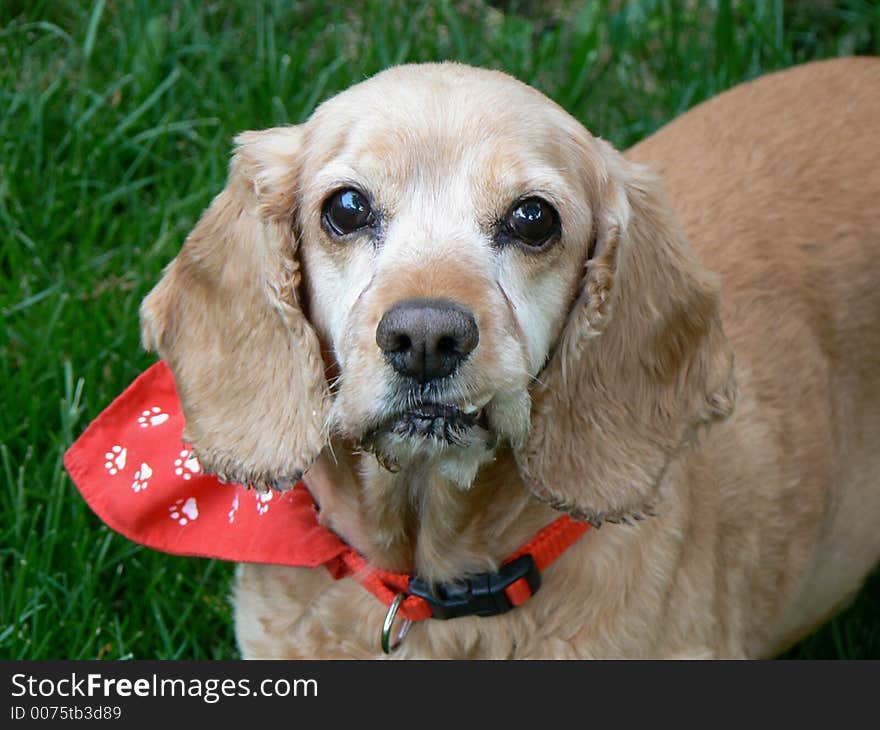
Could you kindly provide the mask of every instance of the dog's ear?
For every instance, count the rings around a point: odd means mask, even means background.
[[[718,278],[699,264],[667,204],[658,179],[644,167],[629,162],[605,143],[597,140],[599,169],[591,246],[581,290],[569,314],[561,337],[533,393],[531,433],[517,454],[522,476],[538,497],[555,508],[595,524],[651,514],[654,494],[672,457],[695,436],[699,426],[730,415],[735,399],[732,350],[722,330]]]
[[[262,487],[292,487],[326,444],[325,411],[328,394],[318,338],[301,311],[298,295],[300,279],[295,214],[301,131],[297,126],[244,133],[237,138],[226,187],[213,201],[141,307],[143,346],[157,351],[173,371],[186,421],[185,435],[205,470],[223,479]]]

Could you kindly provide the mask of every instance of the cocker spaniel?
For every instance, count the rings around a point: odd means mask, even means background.
[[[880,550],[880,60],[847,59],[802,66],[740,86],[692,110],[623,155],[593,135],[547,97],[502,73],[449,63],[394,67],[328,100],[303,124],[240,134],[228,180],[142,307],[143,342],[166,360],[174,374],[186,418],[186,435],[205,470],[225,480],[284,491],[303,479],[320,509],[320,520],[363,558],[353,577],[337,580],[325,570],[250,564],[240,566],[235,592],[237,637],[244,657],[378,657],[383,622],[393,656],[460,658],[767,657],[784,649],[826,619],[857,591]],[[504,568],[551,524],[578,532],[509,579]],[[363,585],[365,576],[412,575],[390,608]],[[393,613],[417,595],[431,617],[411,624]]]

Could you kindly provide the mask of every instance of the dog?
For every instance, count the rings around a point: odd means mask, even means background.
[[[161,355],[174,374],[186,420],[186,435],[206,472],[261,489],[287,490],[303,478],[319,508],[319,520],[364,559],[360,572],[417,576],[433,616],[410,626],[353,578],[337,580],[321,569],[240,564],[234,591],[237,639],[244,658],[380,658],[380,627],[391,634],[391,656],[405,658],[753,658],[774,656],[816,628],[852,597],[880,557],[880,142],[880,60],[853,58],[814,63],[762,77],[701,104],[622,155],[541,93],[500,72],[447,63],[392,67],[324,102],[305,123],[238,135],[229,178],[141,308],[143,344]],[[474,576],[497,578],[510,556],[563,515],[582,531],[541,572],[532,596],[483,615],[438,616],[457,587],[475,602]]]

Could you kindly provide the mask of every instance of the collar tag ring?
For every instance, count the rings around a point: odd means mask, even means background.
[[[411,620],[405,619],[395,637],[392,641],[392,630],[399,608],[405,597],[405,594],[401,592],[396,595],[389,608],[383,623],[381,635],[381,643],[382,649],[385,654],[390,654],[400,646],[408,633],[412,624]]]

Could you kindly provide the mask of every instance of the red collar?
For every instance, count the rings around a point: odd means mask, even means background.
[[[171,372],[162,361],[145,371],[96,418],[65,454],[64,464],[86,502],[107,525],[135,542],[172,554],[303,567],[324,566],[335,579],[352,576],[388,607],[396,601],[400,616],[409,621],[469,614],[490,615],[523,604],[540,585],[540,573],[580,538],[590,525],[561,516],[508,558],[497,573],[476,575],[456,585],[468,594],[440,595],[436,589],[406,575],[377,570],[333,532],[318,523],[316,505],[307,489],[301,485],[287,492],[262,494],[235,484],[224,484],[204,473],[182,437],[184,421]]]

